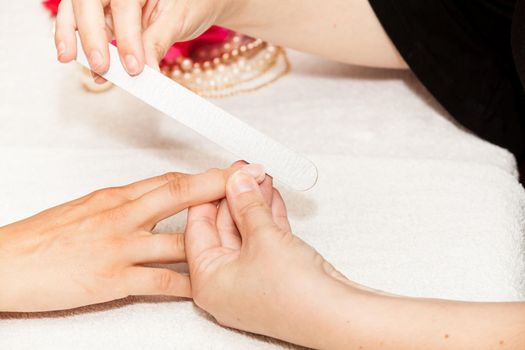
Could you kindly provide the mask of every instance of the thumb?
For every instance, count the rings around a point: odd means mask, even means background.
[[[228,180],[226,189],[226,193],[229,207],[234,220],[239,230],[243,240],[247,240],[254,236],[266,234],[269,231],[275,230],[277,227],[273,220],[271,208],[267,205],[261,190],[258,184],[254,178],[241,169],[233,174]]]
[[[159,70],[159,63],[176,40],[175,36],[173,34],[172,24],[164,20],[164,18],[160,18],[145,30],[143,34],[143,40],[145,55],[145,63],[152,68]]]

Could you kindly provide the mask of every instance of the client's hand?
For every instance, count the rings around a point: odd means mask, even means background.
[[[314,346],[318,344],[312,337],[319,337],[320,332],[330,327],[329,323],[320,326],[314,319],[321,319],[320,313],[334,312],[324,301],[332,296],[335,303],[353,284],[338,272],[313,249],[291,232],[284,203],[279,193],[273,188],[269,177],[260,185],[242,170],[237,172],[228,180],[226,189],[227,199],[222,201],[218,206],[214,203],[204,204],[190,208],[186,236],[186,252],[190,270],[193,297],[197,305],[209,312],[222,325],[278,338],[299,344]]]
[[[28,312],[67,309],[126,297],[130,295],[163,295],[187,297],[191,295],[189,278],[169,269],[144,267],[148,263],[171,263],[185,260],[183,236],[179,234],[152,234],[153,227],[160,221],[190,206],[224,198],[226,179],[238,166],[223,170],[213,170],[197,175],[169,174],[121,187],[101,190],[84,197],[48,210],[28,219],[0,228],[0,311],[21,311]],[[264,176],[260,167],[248,166],[247,171],[258,174],[261,181]]]

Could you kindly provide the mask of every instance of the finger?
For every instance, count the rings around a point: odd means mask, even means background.
[[[99,74],[103,74],[109,69],[109,53],[107,36],[105,26],[105,21],[103,5],[100,0],[72,0],[74,12],[82,44],[83,49],[89,62],[91,70]]]
[[[57,52],[57,58],[60,62],[65,63],[72,61],[77,56],[76,38],[75,34],[76,30],[76,23],[71,0],[63,0],[60,4],[56,19],[55,40],[55,44]]]
[[[231,213],[244,241],[251,237],[260,235],[269,230],[274,230],[278,227],[274,223],[270,207],[266,203],[261,190],[256,181],[250,176],[240,170],[230,177],[227,184],[227,198]]]
[[[139,181],[123,186],[122,189],[126,196],[132,200],[136,199],[151,191],[152,191],[170,182],[174,181],[178,181],[181,177],[191,176],[183,173],[174,172],[170,172],[162,175],[153,177],[143,180]]]
[[[226,181],[237,168],[228,168],[223,170],[215,169],[210,170],[202,174],[186,176],[170,182],[154,190],[131,202],[124,205],[122,209],[124,214],[131,218],[130,223],[136,225],[142,226],[147,230],[153,225],[164,219],[177,213],[184,209],[201,204],[215,201],[224,197]],[[264,169],[260,166],[248,165],[243,168],[255,178],[262,182],[264,176]]]
[[[184,243],[184,235],[179,233],[148,234],[148,232],[144,232],[145,233],[133,239],[126,245],[124,254],[127,260],[136,264],[159,263],[159,264],[185,262],[186,258]]]
[[[85,210],[85,215],[90,215],[108,210],[122,205],[126,203],[139,198],[145,194],[154,190],[170,182],[189,175],[181,173],[172,172],[136,182],[120,187],[105,188],[94,192],[64,204],[64,206],[71,207],[83,206]]]
[[[241,248],[241,237],[236,225],[231,215],[227,200],[224,199],[219,206],[217,221],[217,227],[222,246],[230,249],[237,250]],[[261,190],[267,204],[271,206],[273,187],[273,179],[267,175],[261,185]],[[247,162],[240,160],[233,163],[232,166],[242,166],[248,164]]]
[[[239,232],[231,215],[227,200],[223,199],[219,205],[217,219],[217,228],[219,235],[220,240],[223,247],[235,250],[239,250],[241,247],[241,237]]]
[[[273,201],[271,206],[273,219],[276,224],[283,230],[287,232],[291,232],[291,228],[288,217],[286,206],[284,201],[280,193],[275,189],[273,189]]]
[[[93,203],[95,205],[101,205],[102,209],[106,210],[136,199],[151,191],[160,187],[171,181],[175,181],[181,177],[189,175],[181,173],[171,172],[162,175],[135,182],[121,187],[117,187],[102,189],[67,203],[65,204],[74,205],[83,204],[89,202]]]
[[[113,21],[116,38],[121,61],[128,74],[132,75],[136,75],[142,72],[144,64],[144,51],[142,41],[142,31],[141,20],[142,4],[137,0],[113,0],[111,3],[111,10],[113,17]]]
[[[241,249],[241,237],[236,225],[231,215],[227,200],[224,199],[219,206],[217,220],[217,227],[222,246],[230,249],[237,250]],[[260,185],[263,196],[267,205],[271,206],[273,194],[273,181],[270,176],[266,176],[264,180]],[[233,164],[235,166],[246,164],[248,164],[242,161],[238,161]]]
[[[164,185],[170,182],[179,180],[180,178],[190,176],[189,174],[178,172],[169,172],[162,175],[153,177],[126,185],[122,187],[123,191],[129,199],[136,199],[147,193]],[[243,164],[236,164],[230,167],[234,169],[239,169]]]
[[[265,203],[269,206],[271,206],[273,197],[273,180],[270,176],[266,176],[264,180],[260,185],[261,192],[265,201]]]
[[[186,252],[188,257],[188,261],[191,267],[193,261],[197,258],[204,252],[210,249],[220,247],[221,243],[216,225],[217,212],[217,208],[212,202],[200,205],[189,208],[188,215],[186,233]]]
[[[178,273],[170,269],[158,268],[136,267],[130,267],[125,271],[121,282],[127,292],[128,295],[160,295],[191,298],[191,287],[189,277]]]
[[[173,43],[177,41],[177,37],[174,35],[177,29],[177,24],[170,15],[164,14],[153,22],[143,33],[143,39],[146,64],[152,68],[157,69],[159,68],[159,63],[165,55]]]

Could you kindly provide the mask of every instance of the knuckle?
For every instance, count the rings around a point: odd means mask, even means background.
[[[180,234],[174,234],[172,238],[171,245],[171,247],[173,251],[174,256],[178,255],[185,250],[185,246],[184,235]]]
[[[160,59],[164,56],[168,49],[168,46],[164,43],[160,41],[157,40],[150,44],[150,46],[152,50],[155,54],[158,59]]]
[[[100,190],[98,190],[92,193],[91,198],[91,199],[99,201],[114,201],[123,199],[122,191],[121,189],[116,187],[111,187],[113,188],[108,188]]]
[[[116,204],[121,203],[127,200],[122,189],[118,187],[111,187],[107,188],[93,192],[90,196],[90,200],[103,203]]]
[[[108,238],[106,244],[110,251],[120,250],[121,249],[128,243],[128,239],[118,236],[113,236],[115,237]]]
[[[175,283],[173,275],[171,271],[167,270],[161,270],[163,271],[158,271],[154,276],[154,284],[159,292],[164,293],[171,291],[172,289],[173,284]]]
[[[266,208],[265,204],[261,202],[257,201],[253,201],[242,206],[239,211],[241,217],[249,217],[254,215],[255,214],[265,210]]]
[[[162,175],[161,176],[161,180],[165,180],[163,181],[168,182],[176,181],[180,180],[184,175],[180,173],[174,172],[169,172]]]
[[[180,179],[173,181],[169,182],[168,186],[170,194],[173,198],[181,198],[179,197],[185,198],[189,195],[191,190],[189,182],[184,178],[180,178]]]

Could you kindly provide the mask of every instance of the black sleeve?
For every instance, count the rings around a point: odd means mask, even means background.
[[[480,0],[476,1],[444,0],[370,0],[371,5],[383,26],[407,63],[420,80],[442,105],[457,121],[483,138],[493,143],[506,148],[515,154],[520,160],[525,158],[525,96],[513,60],[511,45],[511,31],[515,0]]]

